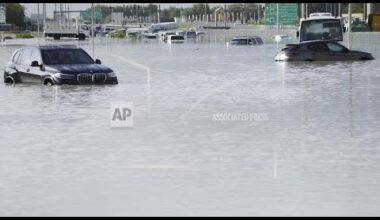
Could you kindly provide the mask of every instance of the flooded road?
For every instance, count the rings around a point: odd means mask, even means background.
[[[233,47],[220,43],[190,43],[171,45],[149,42],[132,43],[127,41],[96,39],[95,58],[101,59],[103,64],[111,67],[118,76],[119,84],[115,86],[47,86],[20,84],[9,87],[0,82],[0,215],[73,216],[121,215],[242,216],[310,215],[317,216],[379,215],[380,195],[379,187],[380,179],[380,86],[380,47],[367,44],[356,44],[362,50],[372,52],[376,60],[356,62],[281,63],[273,60],[276,50],[275,44],[252,47]],[[110,128],[110,102],[134,103],[134,126],[130,129]],[[7,62],[12,52],[23,44],[33,44],[36,40],[15,42],[15,46],[0,45],[0,58],[2,66]],[[253,119],[236,118],[225,120],[219,115],[254,115]],[[90,40],[80,43],[85,50],[92,53]]]

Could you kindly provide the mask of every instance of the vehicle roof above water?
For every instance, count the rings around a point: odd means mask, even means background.
[[[262,38],[258,36],[238,36],[233,39],[241,39],[254,38]]]
[[[77,45],[45,45],[41,46],[42,45],[38,46],[25,46],[19,49],[32,48],[34,48],[47,50],[52,49],[80,49],[82,48],[75,46]]]
[[[338,40],[309,40],[311,41],[295,42],[297,43],[286,44],[286,46],[290,46],[303,45],[317,43],[322,42],[324,43],[329,42],[338,43]]]

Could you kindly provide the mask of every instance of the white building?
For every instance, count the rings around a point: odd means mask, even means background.
[[[124,17],[122,12],[115,12],[117,13],[113,12],[115,13],[111,13],[111,22],[112,24],[116,24],[121,25],[123,23]]]
[[[6,11],[4,6],[0,6],[0,24],[5,24],[6,22]]]

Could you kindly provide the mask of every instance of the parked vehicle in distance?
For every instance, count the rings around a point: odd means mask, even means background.
[[[84,50],[73,45],[61,45],[59,46],[29,46],[18,49],[13,53],[10,60],[5,67],[4,72],[4,82],[9,84],[18,83],[39,83],[45,85],[80,84],[118,84],[118,80],[113,70],[108,67],[101,65],[101,61],[97,59],[94,61]]]
[[[155,33],[149,32],[144,32],[143,35],[144,38],[149,39],[157,39],[157,35]]]
[[[367,24],[366,24],[364,20],[359,20],[361,19],[357,18],[352,22],[351,26],[352,24],[351,31],[354,32],[369,32],[370,30],[370,26],[369,28]],[[348,29],[347,26],[346,29]]]
[[[240,37],[236,37],[230,41],[230,44],[233,45],[261,45],[263,44],[263,40],[258,36],[238,36]]]
[[[60,23],[54,21],[50,22],[46,22],[45,26],[44,35],[46,37],[51,37],[55,39],[53,40],[58,40],[62,37],[71,38],[77,38],[80,40],[84,40],[85,38],[90,36],[90,26],[86,24],[79,24],[77,19],[75,23],[71,22]]]
[[[160,39],[164,42],[167,42],[169,36],[176,35],[176,32],[174,31],[162,31],[164,32],[160,32],[159,37],[160,35]]]
[[[189,30],[185,32],[185,35],[186,39],[196,39],[197,35],[195,31],[191,30]]]
[[[205,32],[201,31],[196,31],[196,36],[199,37],[204,37],[205,36]]]
[[[280,43],[289,42],[291,39],[291,37],[287,35],[275,35],[271,38],[276,42]]]
[[[337,42],[338,41],[327,40],[325,41],[317,40],[315,41],[304,41],[300,43],[291,44],[287,44],[285,48],[284,48],[276,54],[275,59],[277,61],[333,61],[356,60],[373,60],[374,58],[370,53],[352,50],[350,50]]]
[[[171,35],[167,36],[167,43],[171,44],[176,43],[184,43],[185,41],[185,40],[184,36],[176,35]]]
[[[183,30],[177,30],[176,33],[176,35],[185,36],[185,33],[187,33]]]

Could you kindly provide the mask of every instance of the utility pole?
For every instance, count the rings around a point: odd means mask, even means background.
[[[245,23],[244,22],[244,15],[245,3],[243,3],[242,14],[241,24]]]
[[[306,10],[305,16],[307,19],[308,15],[308,5],[309,4],[305,3],[305,9],[306,7],[305,12]]]
[[[38,38],[38,43],[39,45],[39,41],[40,29],[40,24],[39,19],[40,21],[39,17],[40,17],[39,7],[39,3],[37,3],[37,30],[38,36],[37,34]]]
[[[160,4],[158,4],[157,17],[158,22],[156,23],[160,23]]]
[[[46,3],[43,3],[43,31],[45,31],[46,23]]]
[[[301,18],[305,18],[305,3],[301,3]]]
[[[227,13],[226,8],[226,4],[224,4],[224,27],[226,30],[226,18],[227,14],[226,16]]]
[[[217,11],[218,11],[223,8],[217,8],[215,11],[215,27],[217,27]]]
[[[206,21],[207,11],[206,12],[207,6],[206,2],[204,5],[205,7],[205,17],[203,21],[204,23]]]
[[[277,17],[276,15],[277,19],[277,36],[279,33],[279,5],[280,4],[276,3],[277,13]]]
[[[352,16],[351,12],[352,14],[351,7],[351,3],[349,3],[348,6],[348,32],[347,30],[348,34],[348,49],[351,49],[351,20]]]
[[[258,9],[257,20],[258,21],[257,24],[260,24],[260,5],[258,5]]]
[[[63,16],[62,9],[62,3],[60,3],[60,14],[59,18],[60,22],[60,28],[62,28],[62,17],[63,19],[62,14]]]
[[[338,16],[341,16],[341,3],[338,3]]]
[[[92,56],[95,57],[94,46],[94,10],[93,3],[91,3],[92,5],[91,4],[92,10],[92,25],[91,29],[92,28],[91,32],[92,38]]]

